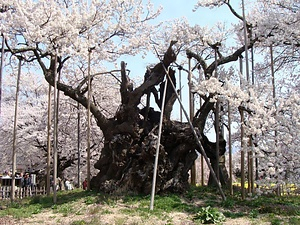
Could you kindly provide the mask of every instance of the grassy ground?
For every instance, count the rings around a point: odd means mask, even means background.
[[[223,202],[217,191],[209,189],[206,187],[197,187],[180,196],[173,194],[159,196],[155,196],[154,210],[149,210],[150,200],[150,196],[130,195],[110,195],[80,190],[58,192],[57,200],[57,204],[53,204],[53,196],[39,196],[17,200],[13,204],[9,201],[0,201],[0,224],[3,225],[29,224],[33,225],[38,224],[55,225],[53,224],[86,225],[100,225],[105,224],[126,225],[150,224],[161,225],[159,224],[169,225],[173,224],[188,225],[207,223],[211,223],[229,225],[240,224],[266,224],[277,225],[281,224],[292,225],[300,225],[300,196],[286,196],[282,197],[270,196],[255,196],[242,201],[238,193],[233,196],[227,195],[227,200]]]

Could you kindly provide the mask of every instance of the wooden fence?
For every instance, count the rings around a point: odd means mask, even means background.
[[[47,195],[45,187],[37,188],[39,187],[32,186],[34,187],[30,187],[24,188],[16,187],[15,194],[15,198],[17,198],[21,199],[25,197],[35,196],[40,195]],[[8,199],[10,198],[11,190],[11,186],[1,186],[0,189],[0,198],[3,199]]]

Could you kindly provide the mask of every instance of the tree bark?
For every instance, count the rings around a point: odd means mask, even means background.
[[[121,103],[114,117],[108,119],[93,102],[90,102],[90,109],[98,125],[102,131],[105,139],[104,145],[99,159],[94,166],[100,172],[90,181],[91,189],[108,192],[118,192],[129,191],[147,194],[151,194],[154,161],[160,112],[155,110],[148,104],[142,110],[138,107],[143,96],[153,94],[159,108],[165,107],[166,113],[164,117],[163,127],[157,175],[156,192],[163,192],[167,191],[176,192],[184,192],[189,186],[189,173],[194,161],[197,157],[197,145],[189,125],[185,123],[170,120],[170,116],[175,99],[174,89],[167,85],[167,98],[164,107],[161,103],[161,93],[163,92],[164,80],[166,76],[164,68],[168,68],[176,59],[176,55],[171,47],[176,43],[172,42],[165,53],[162,61],[146,72],[145,79],[143,83],[138,87],[134,89],[129,78],[126,73],[126,66],[125,62],[121,62],[121,83],[120,87]],[[214,107],[207,97],[206,101],[195,116],[194,125],[198,129],[202,144],[209,158],[216,158],[215,151],[216,144],[209,141],[203,132],[205,123],[209,113]],[[86,90],[87,80],[85,78],[76,88],[57,82],[57,88],[65,94],[87,108],[88,104],[88,99],[86,96]],[[53,56],[48,70],[40,58],[39,62],[44,72],[45,77],[49,84],[54,85],[54,70],[61,70],[64,60],[60,59],[58,68],[54,67],[54,60]],[[224,139],[220,137],[220,155],[224,155],[226,143]],[[176,79],[175,72],[170,69],[169,73],[173,83],[176,84]],[[161,88],[158,91],[157,86]]]

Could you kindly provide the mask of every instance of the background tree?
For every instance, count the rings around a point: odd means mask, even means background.
[[[246,133],[254,137],[256,155],[260,161],[258,168],[260,172],[260,178],[264,178],[259,183],[275,184],[289,183],[293,182],[298,183],[295,179],[299,176],[294,174],[293,178],[287,178],[285,174],[289,169],[281,164],[290,164],[288,158],[298,159],[297,148],[291,143],[298,140],[294,135],[291,142],[291,133],[296,134],[295,132],[285,133],[287,130],[280,126],[280,124],[291,124],[284,119],[288,118],[291,119],[289,112],[278,108],[283,102],[295,104],[291,107],[296,115],[299,115],[298,106],[298,102],[293,95],[300,93],[295,88],[299,83],[299,68],[298,64],[299,58],[298,50],[299,40],[295,26],[299,25],[298,17],[299,11],[299,5],[297,1],[251,1],[246,8],[248,12],[247,17],[247,23],[249,38],[249,42],[255,40],[254,48],[254,52],[258,53],[259,57],[255,56],[256,64],[253,73],[255,77],[255,86],[249,86],[248,88],[251,98],[255,99],[265,108],[261,110],[253,106],[249,109],[254,109],[255,115],[259,111],[265,111],[266,115],[261,117],[260,119],[253,115],[248,118]],[[270,55],[269,48],[272,44],[275,55],[274,61],[276,88],[276,99],[272,96]],[[198,6],[207,6],[214,7],[223,5],[227,5],[232,13],[240,18],[229,1],[205,1],[207,2],[199,1]],[[282,152],[285,148],[280,144],[289,142],[289,148],[291,155],[286,151]],[[289,130],[298,129],[297,121]],[[243,40],[241,35],[238,35],[239,40]],[[292,167],[297,171],[297,166]],[[236,26],[238,32],[240,27]],[[248,143],[247,139],[244,143]]]
[[[45,158],[47,151],[47,131],[46,127],[47,121],[47,84],[43,78],[37,79],[38,75],[31,72],[27,72],[22,75],[20,95],[18,129],[18,145],[17,155],[19,168],[29,170],[43,174],[45,167]],[[78,171],[76,168],[78,157],[76,146],[77,136],[73,134],[77,127],[77,113],[76,102],[63,95],[60,102],[58,135],[58,176],[62,178],[74,179]],[[2,116],[1,133],[2,138],[0,143],[3,150],[2,155],[3,162],[0,169],[3,171],[10,169],[12,139],[14,100],[15,96],[14,92],[16,84],[15,76],[12,74],[7,74],[4,78],[4,94],[3,105],[4,111]],[[118,104],[119,99],[114,97],[118,92],[118,81],[110,75],[103,74],[95,78],[96,80],[100,77],[105,79],[101,82],[97,82],[94,88],[97,95],[101,95],[102,100],[101,109],[106,115],[112,115]],[[100,154],[97,149],[101,148],[103,141],[102,135],[95,123],[92,123],[92,137],[91,144],[92,148],[91,155],[91,162],[95,163]],[[80,141],[82,146],[81,153],[81,172],[86,171],[86,139],[82,138]],[[82,109],[80,110],[81,116],[81,132],[80,137],[86,137],[86,112]],[[92,170],[93,174],[95,174],[95,170]]]

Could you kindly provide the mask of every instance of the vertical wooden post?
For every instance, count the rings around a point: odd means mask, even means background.
[[[2,36],[2,41],[1,56],[0,72],[0,114],[1,116],[1,111],[2,95],[2,78],[3,72],[4,56],[4,51],[5,41],[5,37],[3,33]]]
[[[55,116],[56,116],[55,120],[56,124],[56,133],[55,131],[56,139],[56,152],[57,156],[55,157],[58,157],[58,137],[59,131],[58,133],[59,119],[59,112],[60,96],[60,92],[57,87],[56,85],[56,112]],[[57,75],[56,73],[57,77],[57,79],[56,77],[58,84],[60,81],[61,73],[61,69]],[[57,167],[57,178],[58,176],[58,171],[59,173],[58,168],[58,164]],[[56,63],[57,65],[57,62]],[[58,159],[57,160],[58,162]]]
[[[193,94],[191,89],[192,87],[192,80],[191,63],[191,57],[188,57],[189,72],[188,76],[189,88],[189,100],[190,116],[190,120],[193,121],[194,113],[194,94]],[[195,162],[194,160],[191,170],[191,183],[192,185],[196,185],[196,169]]]
[[[254,193],[254,158],[253,145],[253,140],[254,136],[251,135],[250,140],[251,141],[250,144],[251,149],[250,156],[250,163],[251,177],[250,182],[251,180],[251,189],[252,187],[251,193]],[[254,49],[252,46],[251,51],[251,64],[252,82],[253,87],[255,83],[254,70]],[[250,36],[252,39],[252,32],[250,29]],[[256,156],[255,159],[257,159]],[[256,169],[257,171],[257,168]]]
[[[190,119],[186,111],[183,106],[182,102],[180,100],[175,87],[171,79],[169,77],[169,80],[171,84],[175,94],[183,110],[183,112],[189,124],[195,138],[198,146],[200,149],[200,153],[203,155],[209,169],[215,182],[216,182],[217,186],[224,201],[226,200],[226,197],[219,182],[213,169],[211,165],[203,147],[200,141],[197,133],[194,128]],[[164,67],[165,71],[167,70]]]
[[[244,136],[244,113],[242,109],[240,110],[239,110],[241,118],[241,189],[242,199],[246,198],[245,197],[245,189],[244,191],[245,185],[245,176],[244,165],[245,161],[244,154],[244,146],[243,142]],[[240,69],[240,73],[243,74],[243,67],[242,56],[240,56],[239,59]],[[241,88],[243,88],[242,77],[241,78],[241,84],[240,82]]]
[[[243,17],[243,21],[244,37],[245,53],[246,72],[246,79],[248,83],[249,81],[249,65],[248,61],[249,63],[248,54],[248,41],[247,26],[246,22],[245,11],[244,0],[242,0],[242,5]]]
[[[50,195],[50,191],[51,185],[50,180],[50,176],[51,166],[50,168],[51,160],[51,86],[49,83],[48,92],[48,111],[47,128],[47,160],[46,175],[46,179],[47,195]]]
[[[57,54],[55,54],[54,57],[55,57],[54,66],[54,72],[53,70],[54,76],[54,100],[53,98],[54,106],[54,116],[53,114],[54,121],[54,125],[53,140],[54,138],[53,145],[53,201],[55,205],[57,202],[57,188],[56,190],[57,184],[57,142],[57,114],[56,116],[57,112]]]
[[[201,179],[201,186],[204,186],[204,182],[205,184],[204,179],[205,181],[204,174],[204,157],[201,153],[200,158],[200,163]],[[202,76],[200,66],[198,67],[199,71],[199,85],[202,79]],[[202,104],[202,99],[200,95],[199,97],[199,108],[201,108]]]
[[[273,51],[273,47],[274,46],[270,45],[270,50],[271,66],[271,71],[272,81],[273,93],[272,91],[274,101],[274,105],[276,106],[275,101],[276,93],[275,89],[276,91],[275,86],[275,77],[274,62]]]
[[[273,47],[271,43],[270,47],[270,51],[271,65],[271,70],[272,84],[272,88],[273,90],[272,95],[274,103],[274,107],[277,108],[276,103],[276,95],[275,78],[274,61],[273,51]],[[275,154],[277,157],[277,131],[276,129],[274,134],[275,140]],[[280,191],[280,187],[277,187],[277,195],[279,196],[281,195]],[[277,165],[275,168],[276,174],[278,170],[278,169]]]
[[[220,164],[219,166],[220,160],[220,151],[219,147],[220,137],[220,124],[219,117],[220,117],[219,113],[220,101],[218,97],[216,104],[215,114],[215,118],[216,136],[216,162],[217,160],[215,171],[216,169],[216,175],[219,182],[220,182]]]
[[[179,69],[179,81],[180,95],[179,94],[181,102],[182,100],[182,89],[181,84],[182,86],[181,81],[181,77],[182,73],[181,73],[183,68],[181,67],[183,66],[179,66],[178,71]],[[180,122],[182,122],[182,109],[180,105]]]
[[[254,136],[250,135],[250,141],[249,139],[250,144],[249,144],[251,149],[249,153],[250,160],[249,161],[250,166],[249,171],[250,175],[250,179],[249,183],[251,184],[250,192],[248,193],[254,193],[254,167],[253,152],[253,137]]]
[[[220,108],[220,103],[219,96],[217,96],[217,101],[215,105],[215,124],[216,142],[216,166],[215,170],[218,181],[220,182],[220,164],[219,166],[220,160],[220,150],[219,146],[220,138],[220,114],[219,116]],[[215,59],[215,78],[219,79],[218,78],[218,73],[217,69],[218,65],[217,56],[218,47],[218,43],[214,45]]]
[[[90,69],[91,59],[91,54],[92,50],[90,49],[89,48],[88,55],[88,97],[87,114],[87,151],[87,190],[90,190],[90,178],[91,180],[90,173],[90,131],[91,133],[90,128],[91,124],[90,119],[91,121],[90,114],[90,110],[91,92],[91,73]]]
[[[81,186],[80,168],[80,105],[78,101],[77,103],[77,148],[78,152],[77,153],[78,157],[77,168],[78,172],[77,176],[78,188],[82,187]]]
[[[154,205],[154,201],[156,184],[157,171],[159,155],[160,145],[161,136],[162,128],[163,117],[164,113],[165,103],[166,93],[168,82],[168,74],[166,77],[165,83],[163,96],[162,103],[160,118],[159,128],[158,132],[158,136],[156,150],[154,166],[153,176],[152,187],[150,205],[150,210],[153,210]],[[168,70],[167,74],[169,72]]]
[[[229,138],[228,142],[229,148],[229,170],[230,186],[230,194],[233,195],[233,185],[232,168],[232,144],[231,127],[231,110],[230,103],[228,100],[228,129],[229,135],[228,139]]]
[[[200,159],[201,165],[201,186],[204,186],[204,178],[205,180],[204,175],[204,157],[201,153]],[[200,96],[200,108],[202,105],[202,100]]]
[[[162,65],[166,74],[167,74],[169,81],[179,102],[185,116],[191,129],[196,140],[196,142],[200,150],[200,153],[203,155],[206,162],[214,180],[217,184],[217,187],[219,190],[223,200],[225,201],[226,199],[226,197],[223,191],[221,186],[218,181],[215,173],[212,167],[209,162],[209,160],[201,143],[198,136],[197,132],[196,132],[192,123],[186,111],[183,106],[183,104],[179,97],[178,92],[177,94],[176,88],[171,78],[170,78],[166,68],[162,62]]]
[[[246,20],[245,11],[245,7],[244,0],[242,0],[242,4],[243,20],[244,38],[245,52],[245,56],[246,72],[246,76],[247,84],[249,84],[249,69],[248,50],[248,37]],[[242,143],[241,160],[241,164],[243,160],[243,164],[245,163],[245,158],[244,153],[245,155],[244,148],[243,140],[244,136],[244,114],[243,110],[240,112],[241,114],[242,129],[241,134],[243,131],[242,139]],[[242,197],[244,200],[245,196],[245,189],[244,191],[245,185],[245,176],[244,165],[240,165],[243,169],[244,170],[240,172],[244,175],[242,175],[243,182],[242,183]],[[249,185],[249,180],[248,183]]]
[[[201,168],[201,186],[204,186],[204,156],[202,155],[200,156]]]
[[[244,147],[245,149],[244,142],[244,113],[242,109],[240,110],[241,122],[241,189],[242,199],[245,199],[245,156]]]
[[[250,134],[248,142],[247,160],[248,164],[247,163],[247,167],[248,175],[247,173],[248,187],[248,193],[252,193],[253,188],[252,185],[252,170],[251,161],[252,155],[251,157],[252,153],[251,147],[252,141],[252,137]]]
[[[16,163],[16,146],[17,138],[16,136],[17,132],[17,128],[18,110],[18,104],[19,92],[19,88],[21,69],[21,63],[22,61],[20,57],[19,60],[18,68],[17,81],[16,89],[15,102],[15,108],[14,121],[13,138],[13,142],[12,161],[12,178],[11,189],[11,193],[10,198],[11,196],[11,201],[13,202],[15,198],[15,181]]]

